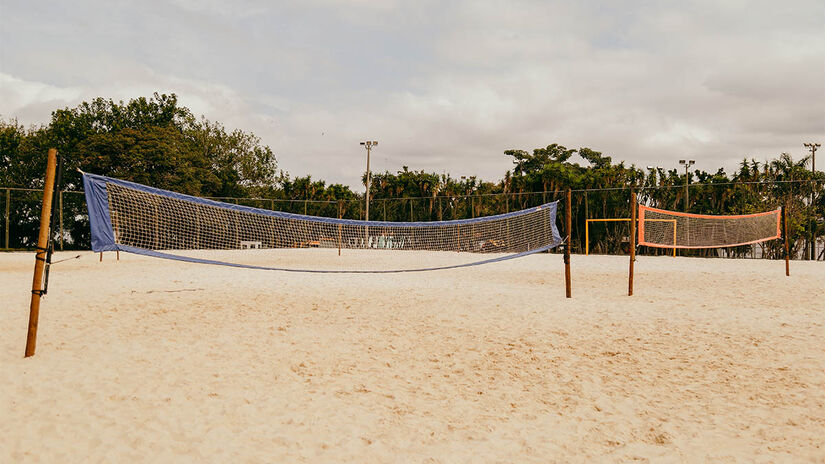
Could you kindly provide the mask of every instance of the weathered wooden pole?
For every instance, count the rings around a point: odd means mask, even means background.
[[[783,205],[781,209],[782,221],[782,233],[784,241],[784,248],[785,268],[786,276],[789,276],[789,241],[787,231],[787,214],[786,207]]]
[[[43,291],[43,276],[49,242],[52,204],[57,162],[57,149],[49,149],[48,155],[40,222],[40,227],[36,251],[30,309],[25,357],[29,357],[35,354],[40,302]]]
[[[565,219],[565,231],[567,235],[566,242],[564,249],[565,281],[566,297],[571,299],[572,295],[571,268],[570,267],[571,243],[572,235],[572,222],[571,189],[568,188],[566,194]]]
[[[633,296],[634,269],[636,241],[637,202],[637,197],[635,191],[631,189],[631,212],[630,231],[629,244],[630,248],[629,253],[630,257],[629,268],[628,296]]]

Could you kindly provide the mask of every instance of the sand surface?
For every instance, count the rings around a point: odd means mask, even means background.
[[[36,357],[23,359],[34,254],[0,254],[0,462],[804,462],[825,462],[825,264],[793,261],[791,278],[785,278],[783,264],[775,261],[639,257],[635,295],[627,298],[626,257],[573,256],[573,299],[564,299],[562,256],[544,254],[472,268],[424,273],[371,275],[320,275],[259,271],[177,262],[123,254],[119,262],[108,252],[102,263],[89,252],[53,267],[49,293],[43,301]],[[393,260],[422,260],[421,255],[379,251],[366,254],[399,253]]]

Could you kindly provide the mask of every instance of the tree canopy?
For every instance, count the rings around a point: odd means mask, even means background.
[[[278,169],[274,153],[256,135],[196,116],[178,102],[177,95],[155,94],[149,98],[141,97],[126,102],[100,98],[53,112],[49,124],[26,128],[14,121],[0,121],[0,187],[41,188],[47,149],[57,147],[64,161],[64,189],[82,189],[78,169],[199,196],[269,199],[268,207],[311,214],[363,217],[363,195],[342,184],[330,184],[310,176],[294,178]],[[788,205],[793,236],[808,236],[812,230],[823,229],[825,175],[808,170],[809,158],[795,159],[785,152],[765,162],[744,158],[735,172],[694,170],[686,174],[678,169],[640,169],[587,147],[570,148],[554,143],[530,150],[508,149],[503,153],[514,166],[498,181],[483,181],[474,176],[459,178],[405,167],[396,172],[372,173],[371,192],[373,219],[402,220],[438,220],[495,214],[558,199],[567,188],[577,190],[574,209],[576,228],[583,229],[585,217],[628,217],[628,194],[621,189],[637,189],[641,200],[652,206],[708,214],[743,214],[767,210],[783,204]],[[11,214],[17,246],[32,246],[37,212],[30,200],[19,200]],[[72,197],[64,207],[71,219],[67,236],[77,247],[88,243],[82,198]],[[595,232],[596,244],[610,252],[609,239]],[[685,182],[692,184],[687,205]]]

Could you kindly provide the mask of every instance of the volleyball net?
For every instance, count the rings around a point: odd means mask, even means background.
[[[560,244],[562,240],[556,225],[557,202],[510,213],[473,219],[425,222],[384,222],[310,216],[237,205],[182,194],[103,176],[83,173],[83,181],[90,221],[92,249],[97,252],[116,250],[169,259],[260,269],[303,272],[364,273],[405,272],[456,268],[506,260],[548,250]]]
[[[638,222],[639,245],[663,248],[719,248],[746,245],[781,238],[781,209],[760,213],[744,215],[705,215],[676,212],[639,205]]]

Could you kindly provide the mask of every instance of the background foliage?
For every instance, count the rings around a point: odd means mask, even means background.
[[[31,248],[35,242],[46,150],[57,147],[64,161],[64,191],[83,190],[78,169],[194,195],[217,198],[258,207],[315,215],[364,218],[363,193],[354,193],[348,186],[333,184],[307,176],[294,178],[278,170],[275,154],[252,133],[224,128],[223,124],[196,117],[178,102],[176,95],[155,94],[149,98],[140,97],[125,103],[99,98],[72,108],[55,110],[48,125],[26,128],[13,121],[0,121],[0,186],[33,189],[7,191],[10,248]],[[498,182],[411,170],[406,166],[398,172],[372,173],[370,219],[396,221],[423,221],[467,218],[507,212],[561,199],[566,189],[573,189],[573,247],[581,252],[586,218],[629,217],[629,189],[635,189],[644,203],[661,208],[707,214],[743,214],[765,211],[787,204],[792,253],[800,257],[809,245],[811,233],[825,235],[825,173],[809,171],[809,157],[796,160],[784,152],[766,163],[744,158],[736,172],[694,170],[686,175],[676,169],[646,169],[613,162],[612,158],[587,147],[574,149],[554,144],[528,151],[514,149],[503,152],[514,164]],[[88,248],[89,230],[82,194],[63,194],[64,247]],[[625,223],[607,223],[591,229],[591,252],[620,253],[628,232]],[[782,253],[776,242],[762,245],[759,256],[776,258]],[[747,256],[754,251],[751,247],[723,250],[727,256]],[[719,250],[699,250],[688,254],[718,255]],[[688,205],[684,187],[686,180],[691,183]],[[585,161],[584,165],[571,161],[576,154]],[[641,250],[652,254],[661,250]]]

